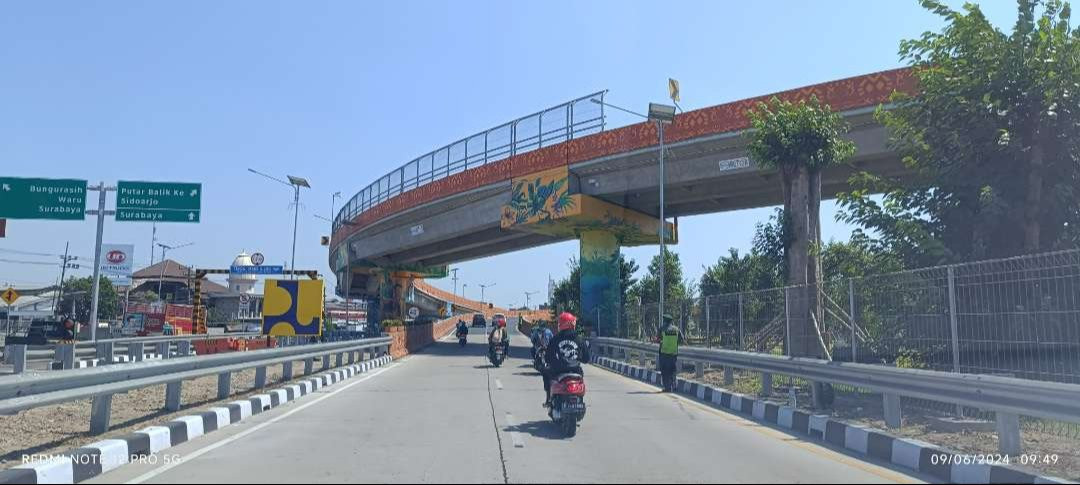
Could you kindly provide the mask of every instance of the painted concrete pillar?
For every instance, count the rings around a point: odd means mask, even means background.
[[[580,321],[596,330],[600,336],[612,336],[616,333],[621,305],[619,254],[620,245],[616,236],[613,232],[598,230],[591,230],[580,233],[580,292],[581,310]]]

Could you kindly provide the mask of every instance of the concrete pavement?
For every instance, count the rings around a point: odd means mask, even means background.
[[[442,342],[385,369],[366,375],[174,448],[153,463],[134,463],[97,478],[103,483],[127,482],[170,483],[397,482],[406,483],[637,482],[875,483],[919,481],[903,473],[869,463],[679,397],[657,394],[653,388],[594,367],[586,369],[589,411],[575,439],[563,439],[542,409],[543,388],[528,359],[528,340],[515,334],[509,359],[498,369],[488,367],[484,337],[474,330],[468,346],[461,349],[454,340]]]

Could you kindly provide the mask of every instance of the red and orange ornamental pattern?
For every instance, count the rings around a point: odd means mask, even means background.
[[[398,195],[358,215],[353,221],[356,225],[343,227],[334,234],[331,244],[333,248],[351,234],[375,222],[398,212],[462,192],[501,182],[509,184],[512,178],[534,173],[549,169],[653,146],[657,137],[655,124],[644,122],[583,137],[532,151],[462,172]],[[665,129],[665,139],[675,142],[746,129],[751,125],[746,113],[759,103],[774,97],[788,101],[799,101],[815,96],[836,111],[841,111],[874,106],[887,102],[893,92],[915,93],[917,81],[909,67],[853,77],[700,109],[680,114],[673,125]]]

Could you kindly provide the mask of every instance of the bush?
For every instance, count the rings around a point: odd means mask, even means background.
[[[396,319],[388,319],[382,321],[382,326],[384,329],[394,327],[402,327],[406,325],[403,321]]]

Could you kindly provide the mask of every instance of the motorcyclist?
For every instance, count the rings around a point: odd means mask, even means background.
[[[551,398],[550,393],[551,380],[556,378],[560,375],[570,373],[583,375],[582,364],[588,363],[590,359],[588,349],[576,331],[577,318],[569,312],[564,312],[558,316],[558,333],[547,344],[544,356],[545,367],[542,371],[546,396],[544,406],[549,407]]]
[[[468,334],[468,327],[465,321],[460,319],[457,325],[457,329],[455,335],[460,338]]]
[[[496,343],[505,345],[509,343],[509,336],[506,327],[507,322],[505,318],[495,318],[495,326],[488,336],[489,348],[489,357],[494,357]]]

